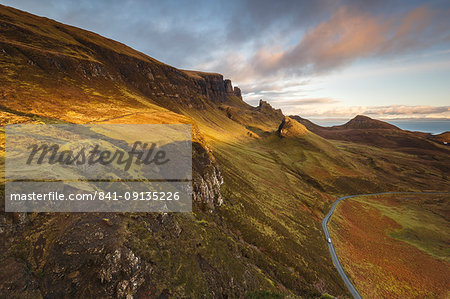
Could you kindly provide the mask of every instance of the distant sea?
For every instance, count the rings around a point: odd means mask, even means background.
[[[426,119],[396,119],[392,120],[380,119],[381,120],[387,122],[396,126],[404,130],[413,131],[417,131],[429,133],[434,134],[439,134],[450,130],[450,119],[438,119],[434,120]],[[346,119],[309,119],[313,122],[321,126],[331,126],[345,124],[348,120]]]

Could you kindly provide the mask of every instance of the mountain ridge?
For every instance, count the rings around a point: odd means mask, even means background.
[[[322,137],[295,120],[285,118],[282,112],[263,100],[255,108],[244,102],[235,88],[221,74],[181,70],[148,58],[143,54],[86,31],[0,6],[0,121],[1,125],[27,123],[117,123],[148,124],[187,123],[193,126],[193,212],[185,214],[169,213],[8,213],[0,212],[0,267],[5,270],[0,275],[0,293],[18,297],[161,297],[209,297],[230,298],[279,296],[317,298],[329,294],[343,298],[349,294],[339,275],[334,269],[321,228],[321,221],[337,196],[391,190],[448,190],[448,153],[443,146],[425,151],[412,142],[413,148],[418,154],[400,152],[392,148]],[[4,134],[1,134],[0,161],[4,161]],[[365,130],[357,130],[363,139]]]
[[[385,122],[379,120],[373,119],[367,116],[361,115],[357,115],[346,123],[342,125],[338,126],[334,126],[335,128],[356,129],[385,129],[396,130],[400,128]]]
[[[111,90],[113,94],[123,93],[121,85],[133,86],[132,92],[151,98],[155,104],[175,112],[180,111],[180,107],[200,109],[206,109],[210,101],[218,104],[227,102],[227,97],[232,96],[242,99],[239,89],[232,89],[231,81],[225,80],[222,75],[214,73],[180,70],[163,63],[137,51],[121,43],[102,37],[97,34],[26,13],[0,5],[1,11],[0,20],[1,24],[0,53],[6,61],[11,61],[8,57],[14,57],[14,64],[29,64],[32,75],[39,73],[43,80],[47,80],[47,92],[53,87],[59,90],[49,96],[63,96],[62,92],[68,92],[72,91],[91,96],[86,90],[80,90],[80,86],[73,86],[70,81],[65,80],[66,76],[75,77],[78,82],[84,82],[84,85],[100,87]],[[14,94],[20,95],[24,87],[18,85]],[[17,79],[27,81],[26,73],[21,73]],[[24,90],[23,97],[27,95]],[[39,27],[34,25],[39,22]],[[111,85],[111,81],[117,82]]]
[[[344,124],[335,126],[327,127],[320,126],[306,119],[299,116],[289,116],[302,124],[311,131],[324,138],[329,139],[348,141],[377,146],[377,147],[392,148],[406,152],[412,152],[417,153],[417,148],[424,150],[436,150],[446,152],[448,150],[442,147],[442,137],[437,136],[427,133],[406,131],[388,123],[383,121],[370,118],[366,116],[358,115]]]

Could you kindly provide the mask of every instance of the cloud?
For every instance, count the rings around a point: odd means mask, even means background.
[[[406,57],[406,52],[415,51],[417,56],[432,51],[446,55],[450,42],[449,0],[414,1],[381,0],[377,1],[357,0],[277,0],[237,0],[223,1],[193,0],[188,3],[181,0],[160,1],[156,0],[89,0],[69,1],[47,0],[3,0],[2,3],[93,31],[124,43],[157,59],[176,67],[223,73],[242,89],[246,101],[252,103],[262,98],[270,101],[288,113],[307,111],[321,116],[328,108],[328,113],[362,113],[370,107],[336,107],[345,104],[347,94],[351,95],[353,85],[338,95],[323,90],[316,92],[322,88],[317,82],[331,79],[325,75],[366,59],[351,84],[378,79],[383,75],[367,76],[380,69],[387,74],[420,72],[431,69],[435,71],[443,65],[443,59],[435,59],[432,63],[423,59],[419,70],[410,70],[413,64],[411,60],[393,65],[387,61]],[[437,83],[422,87],[430,90],[430,96],[437,95],[434,102],[443,104],[442,96],[448,91],[438,86],[440,79],[435,76]],[[409,103],[407,98],[394,97],[395,103]],[[373,66],[366,67],[368,60]],[[363,72],[368,73],[362,80]],[[337,95],[340,101],[333,100]],[[346,76],[345,72],[337,74]]]
[[[275,51],[270,47],[261,48],[248,64],[254,69],[249,70],[253,75],[284,74],[294,74],[301,75],[314,73],[315,74],[333,71],[351,63],[356,60],[364,57],[393,55],[428,46],[434,42],[441,41],[447,37],[441,31],[441,27],[436,25],[442,23],[442,15],[425,6],[418,7],[400,16],[396,15],[388,17],[382,16],[374,16],[366,12],[346,6],[339,9],[326,21],[309,30],[294,47],[281,51]],[[448,20],[446,25],[450,25]]]
[[[437,8],[443,7],[440,14],[428,7],[411,8],[417,5],[417,0],[406,3],[390,0],[371,1],[357,0],[310,0],[306,1],[290,0],[241,0],[221,1],[193,0],[187,5],[181,0],[157,1],[82,0],[75,2],[69,1],[43,0],[38,2],[31,0],[3,0],[4,3],[64,22],[94,31],[127,44],[153,57],[176,67],[191,68],[224,73],[228,77],[240,82],[248,82],[257,78],[267,78],[281,73],[287,75],[329,71],[346,65],[359,58],[385,53],[393,53],[431,42],[430,36],[438,36],[450,41],[447,5],[435,0],[432,5]],[[402,11],[410,11],[406,15]]]
[[[188,5],[184,1],[132,0],[127,1],[113,0],[85,0],[73,1],[43,0],[39,1],[29,0],[6,0],[2,3],[62,22],[95,32],[126,44],[156,59],[180,68],[192,67],[202,62],[216,59],[220,49],[225,42],[223,28],[224,19],[216,11],[226,10],[228,4],[224,1],[209,5],[209,1],[197,0],[190,1]]]
[[[336,99],[328,98],[306,98],[302,99],[294,100],[287,99],[289,100],[277,100],[271,101],[271,104],[277,105],[281,105],[281,107],[297,106],[312,105],[328,104],[335,103],[339,103],[340,101]]]
[[[408,115],[441,114],[450,113],[450,106],[432,107],[434,106],[401,106],[386,106],[374,107],[366,109],[363,113],[370,115],[377,115],[381,114],[389,116]]]
[[[326,107],[322,108],[318,107],[304,107],[291,112],[290,114],[297,114],[304,117],[315,118],[351,118],[357,115],[366,115],[371,117],[391,119],[396,118],[445,118],[450,119],[450,106],[433,106],[419,105],[415,106],[399,105],[394,105],[390,106],[351,106],[347,107],[343,106]]]
[[[228,50],[226,54],[217,61],[212,61],[199,66],[208,70],[218,70],[238,83],[245,94],[251,94],[251,100],[255,97],[263,96],[267,99],[280,93],[280,89],[275,85],[276,92],[271,87],[276,82],[294,80],[303,81],[312,77],[316,78],[326,74],[340,70],[353,63],[365,58],[382,60],[386,58],[393,59],[414,51],[430,48],[450,41],[450,20],[447,16],[449,11],[447,6],[441,7],[434,2],[428,6],[414,6],[418,3],[409,2],[409,6],[401,5],[387,1],[340,1],[339,5],[348,4],[335,10],[323,7],[320,14],[311,9],[311,16],[302,18],[305,11],[292,4],[281,6],[291,8],[286,11],[282,8],[278,15],[275,1],[270,4],[264,2],[261,6],[265,10],[255,9],[238,16],[246,16],[243,21],[235,23],[228,32],[233,32],[240,28],[241,35],[247,34],[254,29],[255,36],[247,38],[259,46],[247,53],[240,48]],[[297,21],[304,30],[298,31],[283,27],[287,23],[294,27]],[[279,31],[285,39],[270,31],[274,24],[280,25]],[[240,27],[251,21],[250,29]],[[286,16],[284,23],[278,17],[282,15]],[[265,41],[262,45],[254,40]],[[324,6],[318,1],[317,7]],[[271,36],[264,39],[265,34]],[[288,90],[283,88],[281,92]]]
[[[249,42],[258,43],[258,39],[267,41],[274,34],[279,38],[281,31],[285,35],[300,28],[315,22],[319,19],[325,17],[340,5],[340,1],[312,0],[301,1],[295,0],[281,0],[277,1],[269,0],[245,0],[236,2],[227,24],[227,41],[237,45],[243,42]]]

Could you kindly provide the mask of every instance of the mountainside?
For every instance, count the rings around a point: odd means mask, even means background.
[[[155,60],[120,43],[101,37],[96,34],[2,6],[1,17],[1,33],[0,37],[2,72],[0,79],[4,87],[1,94],[3,105],[33,112],[37,114],[42,113],[72,122],[77,122],[76,113],[83,114],[84,119],[78,121],[100,121],[107,115],[111,118],[122,112],[117,106],[125,106],[127,109],[149,107],[156,105],[176,111],[186,108],[205,109],[213,103],[219,104],[227,101],[227,96],[240,97],[239,88],[233,89],[230,80],[224,80],[222,75],[218,74],[179,70]],[[113,105],[107,113],[99,113],[100,109],[85,110],[88,103],[98,106]],[[33,108],[25,100],[32,95],[34,103]],[[45,103],[44,111],[39,110],[41,102]],[[30,86],[29,82],[39,83]],[[145,97],[145,103],[140,99]]]
[[[449,144],[450,142],[450,131],[449,131],[436,135],[434,135],[430,137],[431,139],[436,141],[440,143],[444,143]]]
[[[404,137],[408,146],[408,152],[388,144],[399,144],[397,129],[387,128],[373,140],[363,139],[380,126],[356,129],[355,126],[366,126],[367,120],[353,122],[348,128],[330,130],[314,126],[294,117],[288,118],[263,100],[255,108],[242,101],[241,91],[220,74],[181,70],[167,65],[119,43],[90,32],[0,5],[0,125],[23,123],[187,123],[193,125],[193,213],[0,213],[0,220],[0,279],[0,293],[13,297],[107,297],[126,298],[211,297],[215,298],[281,296],[317,298],[326,293],[346,298],[350,295],[334,267],[321,230],[321,221],[336,196],[391,190],[448,190],[449,148],[422,138]],[[1,161],[4,162],[4,128],[1,137]],[[382,140],[390,142],[381,148]]]
[[[382,129],[399,130],[399,128],[395,126],[382,121],[376,120],[366,116],[361,115],[357,115],[357,116],[346,123],[342,125],[333,127],[336,129]]]
[[[368,298],[443,298],[447,297],[450,272],[450,255],[447,249],[447,245],[450,234],[450,226],[447,215],[449,210],[450,194],[383,194],[385,195],[357,197],[346,199],[338,205],[335,214],[329,224],[332,238],[341,263],[363,297]],[[358,262],[364,259],[364,263]]]
[[[342,125],[327,127],[319,126],[308,120],[297,116],[289,116],[303,124],[311,131],[325,138],[330,139],[361,143],[369,145],[387,148],[391,148],[402,151],[416,154],[423,153],[438,153],[447,154],[449,150],[441,146],[442,142],[438,145],[435,141],[440,141],[439,137],[426,133],[406,131],[388,123],[378,120],[372,119],[366,116],[359,115]]]
[[[285,117],[278,128],[277,132],[280,137],[300,137],[310,133],[306,128],[305,126],[292,119],[288,117]]]

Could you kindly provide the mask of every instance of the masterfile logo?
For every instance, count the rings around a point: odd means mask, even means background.
[[[58,144],[49,145],[47,144],[34,144],[28,147],[31,151],[26,163],[26,164],[30,165],[33,163],[42,164],[46,162],[50,164],[59,163],[63,165],[81,165],[85,164],[92,165],[98,163],[102,165],[108,165],[115,162],[119,165],[123,165],[125,171],[129,170],[133,162],[138,165],[143,164],[148,165],[153,163],[156,165],[163,165],[171,160],[166,158],[166,152],[163,150],[157,150],[154,155],[156,144],[153,142],[147,150],[148,144],[140,141],[135,141],[131,150],[126,152],[117,148],[114,153],[108,150],[100,150],[100,147],[97,143],[91,150],[87,151],[86,148],[82,148],[77,152],[70,150],[62,150]]]
[[[174,124],[164,125],[99,124],[79,125],[68,124],[60,125],[42,125],[26,124],[24,125],[8,125],[5,129],[5,147],[6,211],[52,211],[67,212],[158,211],[191,211],[192,207],[191,197],[192,187],[192,130],[191,125]]]

